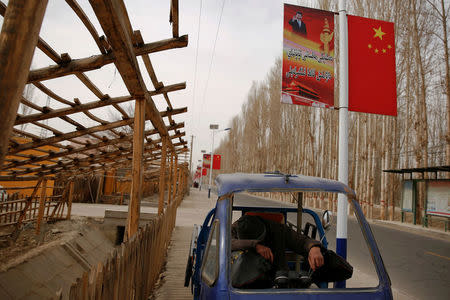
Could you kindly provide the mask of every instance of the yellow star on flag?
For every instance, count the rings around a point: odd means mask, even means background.
[[[388,45],[388,49],[391,49],[393,47],[390,45]]]
[[[379,37],[381,41],[384,34],[385,35],[386,33],[382,31],[381,26],[377,29],[375,28],[372,29],[375,31],[375,34],[373,38]]]
[[[377,49],[375,49],[375,53],[378,53],[380,51]]]
[[[386,49],[382,49],[382,52],[385,53],[386,53]]]
[[[368,48],[371,49],[372,47],[372,45],[370,44],[368,44]]]

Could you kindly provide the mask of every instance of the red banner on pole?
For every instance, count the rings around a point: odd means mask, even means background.
[[[282,77],[282,93],[281,102],[283,103],[322,107],[334,107],[334,14],[330,12],[287,4],[284,4],[283,56]]]
[[[203,168],[202,171],[202,176],[206,176],[207,175],[207,171],[208,169],[207,168]]]
[[[210,169],[211,159],[211,155],[209,154],[203,154],[203,168]],[[214,155],[213,160],[213,169],[218,170],[220,169],[221,159],[221,155]]]
[[[396,116],[397,110],[396,77],[395,64],[395,46],[394,23],[348,15],[348,22],[349,69],[349,110],[351,111]]]
[[[218,170],[220,170],[221,166],[221,155],[214,155],[213,158],[213,169]]]
[[[209,169],[210,167],[211,159],[210,154],[203,154],[203,168]]]

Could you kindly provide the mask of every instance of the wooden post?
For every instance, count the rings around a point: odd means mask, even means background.
[[[173,176],[173,187],[172,198],[176,201],[177,190],[177,186],[178,168],[178,156],[175,154],[174,175]]]
[[[174,154],[172,152],[170,155],[170,166],[168,180],[167,184],[168,194],[168,203],[169,205],[172,201],[172,188],[173,172],[174,164],[173,166],[174,161],[173,156],[174,158]]]
[[[18,108],[28,75],[32,59],[37,43],[42,22],[47,4],[48,0],[10,0],[7,7],[0,35],[0,104],[0,142],[0,166],[2,166],[8,147],[8,141],[10,137],[16,117]]]
[[[179,35],[179,21],[178,10],[179,6],[178,4],[178,0],[172,0],[171,2],[170,21],[172,24],[172,29],[173,37],[178,37]]]
[[[160,170],[159,194],[159,196],[158,215],[163,213],[164,206],[165,182],[165,170],[166,164],[167,144],[167,137],[163,136],[162,139],[161,161]]]
[[[137,231],[139,226],[140,203],[142,192],[142,173],[143,166],[142,162],[144,138],[145,116],[145,98],[140,98],[136,99],[135,106],[134,131],[133,136],[133,150],[132,173],[132,178],[130,198],[130,202],[128,207],[127,228],[127,235],[129,240]]]
[[[181,179],[182,185],[182,191],[183,197],[186,193],[186,172],[184,169],[182,175],[182,181]]]
[[[73,198],[74,185],[74,181],[72,181],[70,182],[68,198],[67,211],[67,215],[66,219],[70,219],[71,217],[71,210]]]
[[[17,222],[15,226],[15,232],[17,232],[20,228],[22,222],[26,215],[26,213],[29,209],[31,213],[31,210],[32,202],[34,198],[43,179],[41,177],[37,182],[37,183],[33,190],[31,195],[26,199],[26,204],[24,208],[22,209]]]
[[[39,203],[39,208],[37,221],[36,226],[36,234],[39,234],[40,232],[40,226],[44,215],[45,203],[46,192],[47,180],[48,179],[44,178],[41,188],[41,193]]]
[[[99,201],[100,196],[103,194],[103,187],[106,174],[104,173],[102,173],[102,177],[101,175],[97,189],[95,201],[95,203],[98,203]]]
[[[177,196],[178,200],[178,205],[180,204],[182,197],[183,197],[181,187],[182,189],[182,176],[183,170],[180,165],[179,167],[178,174],[177,184],[176,191]]]

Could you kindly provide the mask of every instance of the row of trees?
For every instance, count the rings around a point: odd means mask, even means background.
[[[356,190],[364,210],[370,218],[374,218],[374,204],[380,204],[379,215],[380,219],[394,218],[394,207],[399,203],[399,176],[381,171],[391,169],[450,165],[450,115],[450,77],[448,53],[447,18],[450,6],[443,0],[349,0],[349,13],[367,17],[395,22],[397,75],[398,117],[391,117],[358,113],[349,113],[349,185]],[[223,155],[223,172],[260,172],[277,170],[288,173],[298,173],[337,179],[338,153],[338,110],[321,109],[280,104],[281,81],[281,60],[277,59],[274,65],[263,82],[254,82],[249,90],[247,102],[243,105],[241,113],[233,118],[230,125],[232,129],[215,152]],[[318,0],[318,8],[337,11],[334,0]],[[423,215],[423,195],[418,204],[418,215]],[[328,201],[329,208],[335,207],[335,201]],[[336,98],[338,86],[336,81]]]

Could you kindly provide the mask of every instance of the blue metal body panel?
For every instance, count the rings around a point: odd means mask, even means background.
[[[293,192],[298,191],[309,191],[307,192],[319,191],[348,194],[355,196],[354,191],[344,184],[338,181],[316,177],[300,175],[257,174],[235,173],[233,174],[219,174],[215,180],[218,191],[218,196],[220,197],[229,193],[233,193],[245,191],[256,192],[264,192],[287,191]]]
[[[233,300],[244,299],[248,300],[255,299],[300,299],[321,300],[326,299],[341,300],[366,299],[371,300],[392,299],[391,283],[370,227],[364,216],[360,207],[354,196],[354,192],[345,185],[336,181],[304,176],[289,176],[287,184],[285,177],[278,175],[256,174],[220,174],[216,180],[219,196],[215,209],[211,210],[206,217],[198,238],[195,261],[195,268],[192,282],[194,289],[194,299],[226,299]],[[230,263],[231,233],[230,229],[232,216],[232,210],[239,210],[244,212],[248,210],[275,211],[283,212],[286,216],[287,212],[298,212],[292,208],[240,207],[233,207],[232,193],[243,191],[281,191],[322,191],[344,193],[350,196],[350,202],[353,206],[360,226],[373,260],[379,280],[379,286],[372,288],[354,288],[338,289],[334,288],[306,289],[269,289],[247,290],[232,288],[229,276]],[[212,223],[215,219],[219,219],[219,239],[218,243],[219,249],[219,270],[217,279],[213,285],[209,286],[202,281],[200,273],[204,251]],[[312,215],[316,223],[321,238],[325,234],[319,218],[315,212],[304,208],[303,212]],[[326,244],[326,237],[323,238]]]

